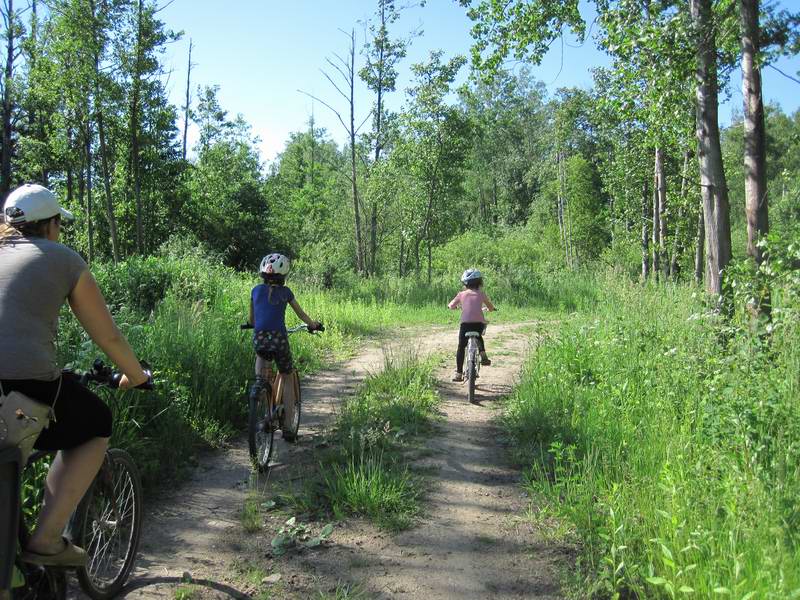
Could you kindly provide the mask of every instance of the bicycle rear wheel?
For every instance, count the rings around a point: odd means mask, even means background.
[[[271,421],[270,410],[270,398],[273,391],[268,383],[264,383],[250,395],[248,426],[248,438],[250,455],[254,465],[259,472],[265,472],[268,468],[273,448],[274,432]]]
[[[77,570],[79,582],[85,593],[95,600],[107,600],[115,596],[125,584],[134,566],[141,534],[142,514],[142,492],[140,479],[134,462],[128,453],[119,449],[112,449],[107,452],[103,466],[79,506],[77,513],[77,535],[73,537],[76,544],[85,549],[88,555],[88,565]]]
[[[301,394],[299,380],[299,376],[296,370],[291,373],[290,389],[290,393],[287,394],[284,387],[283,398],[283,406],[282,427],[283,439],[289,442],[293,442],[297,439],[300,421],[301,409]]]

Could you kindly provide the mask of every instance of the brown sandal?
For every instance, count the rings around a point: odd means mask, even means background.
[[[84,549],[74,545],[66,538],[62,538],[65,545],[63,550],[55,554],[41,554],[26,550],[21,553],[20,558],[23,562],[33,564],[44,566],[61,567],[78,567],[85,566],[87,562],[87,555]]]

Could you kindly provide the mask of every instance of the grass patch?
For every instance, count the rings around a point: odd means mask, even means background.
[[[395,531],[409,527],[418,513],[424,478],[412,469],[419,441],[431,431],[439,400],[435,387],[434,371],[436,359],[419,360],[410,352],[387,354],[383,370],[365,380],[354,396],[346,400],[332,430],[326,447],[317,451],[318,468],[312,477],[304,480],[302,489],[279,499],[294,512],[302,514],[328,513],[340,518],[349,515],[363,516],[383,529]]]
[[[388,464],[382,452],[370,452],[357,458],[351,457],[344,467],[334,463],[331,474],[324,474],[325,492],[335,516],[341,518],[347,514],[356,514],[365,516],[382,528],[390,530],[401,530],[409,527],[419,508],[418,503],[420,492],[413,477],[409,472],[407,467],[401,469]]]

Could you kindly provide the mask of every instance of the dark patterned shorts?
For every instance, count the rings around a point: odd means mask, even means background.
[[[287,335],[279,331],[268,331],[260,330],[254,334],[253,342],[255,351],[258,356],[265,360],[274,360],[280,373],[290,373],[293,369],[291,351]]]

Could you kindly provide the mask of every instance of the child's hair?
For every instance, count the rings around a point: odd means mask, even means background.
[[[262,281],[267,285],[284,285],[285,283],[286,276],[282,274],[271,274],[261,273]]]
[[[483,286],[483,282],[482,278],[473,279],[468,281],[463,285],[468,289],[476,290]]]

